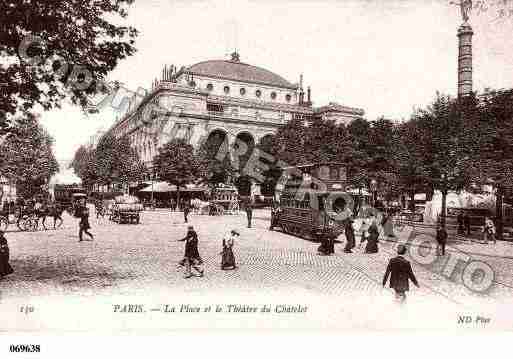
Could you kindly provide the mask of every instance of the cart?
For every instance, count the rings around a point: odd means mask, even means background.
[[[32,216],[25,214],[20,217],[12,213],[8,213],[2,212],[4,213],[0,213],[0,230],[4,232],[8,229],[10,225],[16,225],[20,231],[36,231],[38,223],[37,219]]]
[[[143,210],[143,204],[139,202],[138,198],[133,196],[120,196],[115,198],[115,202],[111,208],[111,214],[110,216],[111,220],[119,224],[125,224],[123,223],[134,224],[140,224],[140,214]]]

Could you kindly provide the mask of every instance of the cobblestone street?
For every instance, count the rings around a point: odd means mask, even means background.
[[[190,222],[198,232],[200,253],[205,262],[205,277],[184,279],[182,269],[176,265],[183,255],[184,244],[175,240],[185,237],[186,227],[181,213],[157,212],[144,212],[140,225],[119,225],[104,219],[92,220],[92,233],[96,236],[94,241],[78,242],[76,219],[67,216],[61,229],[27,233],[15,232],[6,233],[11,249],[11,263],[16,272],[0,282],[2,299],[7,303],[29,302],[47,297],[86,298],[149,298],[155,303],[163,303],[170,298],[187,296],[197,298],[212,296],[219,298],[243,297],[250,302],[264,296],[268,298],[285,298],[291,304],[309,300],[320,302],[320,306],[333,302],[340,306],[339,315],[332,315],[340,323],[340,315],[351,321],[351,327],[385,326],[382,316],[391,314],[390,310],[394,310],[393,296],[389,289],[382,289],[381,281],[388,259],[395,255],[396,242],[381,241],[379,254],[364,254],[357,248],[354,254],[342,253],[342,244],[336,244],[336,254],[328,257],[316,255],[318,244],[281,233],[268,231],[268,212],[256,211],[253,229],[245,228],[246,219],[243,215],[218,217],[191,215]],[[485,294],[474,293],[463,285],[457,270],[450,280],[442,274],[445,258],[429,266],[418,264],[410,258],[421,288],[412,287],[407,309],[440,306],[441,310],[424,312],[430,318],[439,314],[443,319],[449,315],[456,326],[455,313],[493,308],[512,299],[513,293],[511,275],[513,271],[513,259],[481,253],[476,243],[472,256],[489,264],[495,271],[495,285]],[[234,271],[220,271],[220,256],[222,236],[232,228],[238,228],[242,234],[235,247],[238,269]],[[351,309],[352,305],[368,307],[366,315]],[[460,248],[455,243],[447,252],[466,250],[468,246]],[[329,316],[321,326],[330,322]],[[358,318],[354,318],[352,313],[358,313]]]

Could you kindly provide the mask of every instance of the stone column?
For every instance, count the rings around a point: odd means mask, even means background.
[[[467,95],[472,92],[472,40],[473,32],[471,26],[465,22],[459,27],[457,35],[459,40],[458,57],[458,97]]]

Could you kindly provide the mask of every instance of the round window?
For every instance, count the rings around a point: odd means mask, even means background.
[[[192,88],[196,87],[196,83],[194,81],[190,81],[189,83],[190,87],[194,87]]]
[[[224,89],[224,93],[227,94],[231,91],[230,90],[229,86],[225,86]]]
[[[245,88],[241,88],[240,90],[240,94],[243,95],[247,94],[246,93],[246,92]]]
[[[289,94],[287,94],[286,97],[285,96],[287,102],[290,102],[291,100],[291,95]]]
[[[277,96],[276,92],[272,92],[271,95],[271,99],[275,100]]]
[[[261,97],[261,90],[256,90],[255,94],[257,97]]]
[[[214,84],[211,83],[207,84],[207,89],[208,91],[212,91],[213,89],[213,85]]]

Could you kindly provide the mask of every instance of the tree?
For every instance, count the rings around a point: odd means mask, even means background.
[[[16,183],[18,194],[22,197],[27,198],[42,193],[42,186],[48,185],[50,178],[58,171],[59,167],[52,150],[53,140],[47,132],[38,122],[35,116],[30,114],[24,117],[17,118],[15,122],[15,134],[11,133],[0,145],[0,177],[4,177],[12,180]]]
[[[348,129],[351,139],[352,155],[350,159],[349,171],[349,182],[353,188],[355,188],[361,191],[362,188],[369,188],[370,184],[370,176],[368,170],[370,160],[369,155],[371,142],[370,141],[370,125],[365,119],[356,119],[348,125]]]
[[[307,129],[302,121],[298,119],[292,119],[283,126],[278,129],[272,139],[271,150],[271,155],[290,166],[306,163],[307,160],[305,148]]]
[[[0,94],[0,127],[8,131],[13,115],[22,113],[26,115],[37,104],[46,110],[59,107],[64,99],[70,99],[75,104],[86,106],[88,97],[107,90],[102,84],[107,74],[113,70],[121,60],[134,54],[135,50],[133,46],[137,32],[133,27],[119,26],[118,17],[127,18],[127,8],[134,0],[74,0],[64,1],[42,0],[31,1],[19,0],[9,0],[0,2],[0,55],[3,64],[0,68],[0,83],[2,87]],[[36,41],[33,36],[40,37]]]
[[[202,181],[215,188],[220,183],[226,183],[235,176],[236,171],[233,167],[230,159],[229,152],[222,146],[228,146],[226,135],[221,135],[220,133],[216,133],[200,144],[196,154],[203,170],[200,176]]]
[[[88,148],[84,146],[80,146],[75,153],[74,157],[69,167],[73,169],[75,173],[82,181],[84,187],[91,191],[94,185],[98,180],[98,175],[96,161],[96,150],[93,148]]]
[[[513,90],[507,90],[503,91],[491,91],[487,93],[482,97],[481,106],[481,114],[480,121],[473,126],[478,138],[477,142],[480,149],[473,166],[479,179],[478,183],[492,185],[495,190],[496,198],[496,215],[497,233],[498,239],[502,239],[503,233],[503,221],[502,217],[503,198],[513,192]]]
[[[156,173],[160,178],[169,183],[176,186],[177,190],[177,208],[178,208],[180,197],[180,187],[193,182],[201,176],[206,171],[199,157],[195,154],[193,146],[183,139],[173,139],[160,148],[158,153],[153,160],[153,167]]]
[[[118,138],[110,134],[106,134],[100,140],[95,150],[85,151],[79,148],[75,156],[77,161],[71,164],[76,165],[78,170],[77,175],[89,183],[99,182],[109,186],[115,183],[121,183],[126,184],[131,181],[135,181],[143,179],[147,171],[140,159],[136,150],[131,146],[130,141],[127,137]]]
[[[261,191],[262,195],[267,196],[274,196],[274,195],[279,178],[281,177],[282,171],[278,166],[275,161],[267,159],[267,156],[262,156],[258,158],[264,165],[268,166],[269,169],[263,172],[262,175],[265,178],[261,184]],[[268,155],[272,154],[273,148],[274,135],[270,135],[262,137],[257,146],[257,150],[262,152]]]
[[[427,175],[424,158],[424,150],[422,146],[422,138],[423,134],[418,122],[413,119],[400,125],[398,129],[398,135],[394,144],[395,169],[399,184],[402,193],[409,193],[411,200],[410,209],[414,211],[414,202],[415,194],[421,190],[426,188],[426,181]]]
[[[376,188],[371,188],[374,192],[374,199],[376,202],[377,196],[377,192],[380,192],[386,200],[390,200],[399,194],[399,180],[395,170],[397,166],[395,154],[399,132],[395,125],[389,120],[382,117],[377,120],[370,123],[370,127],[368,131],[368,143],[366,147],[367,155],[367,173],[370,180],[376,182]]]
[[[476,136],[469,121],[476,113],[477,102],[473,96],[458,101],[446,96],[437,93],[436,99],[427,109],[419,111],[412,120],[419,126],[421,133],[420,143],[422,147],[423,165],[426,170],[428,183],[441,192],[442,196],[441,223],[445,227],[446,205],[446,198],[449,191],[459,191],[473,186],[473,178],[470,165],[478,147],[475,142]]]
[[[132,181],[139,181],[143,179],[147,173],[147,169],[140,159],[138,153],[131,145],[129,138],[124,136],[116,140],[116,151],[118,155],[116,163],[114,164],[115,172],[117,175],[117,180],[122,183],[128,183]]]
[[[97,168],[98,179],[100,183],[109,187],[117,180],[117,173],[115,173],[117,163],[119,154],[116,147],[116,137],[110,134],[106,134],[100,138],[96,150],[95,160]]]

